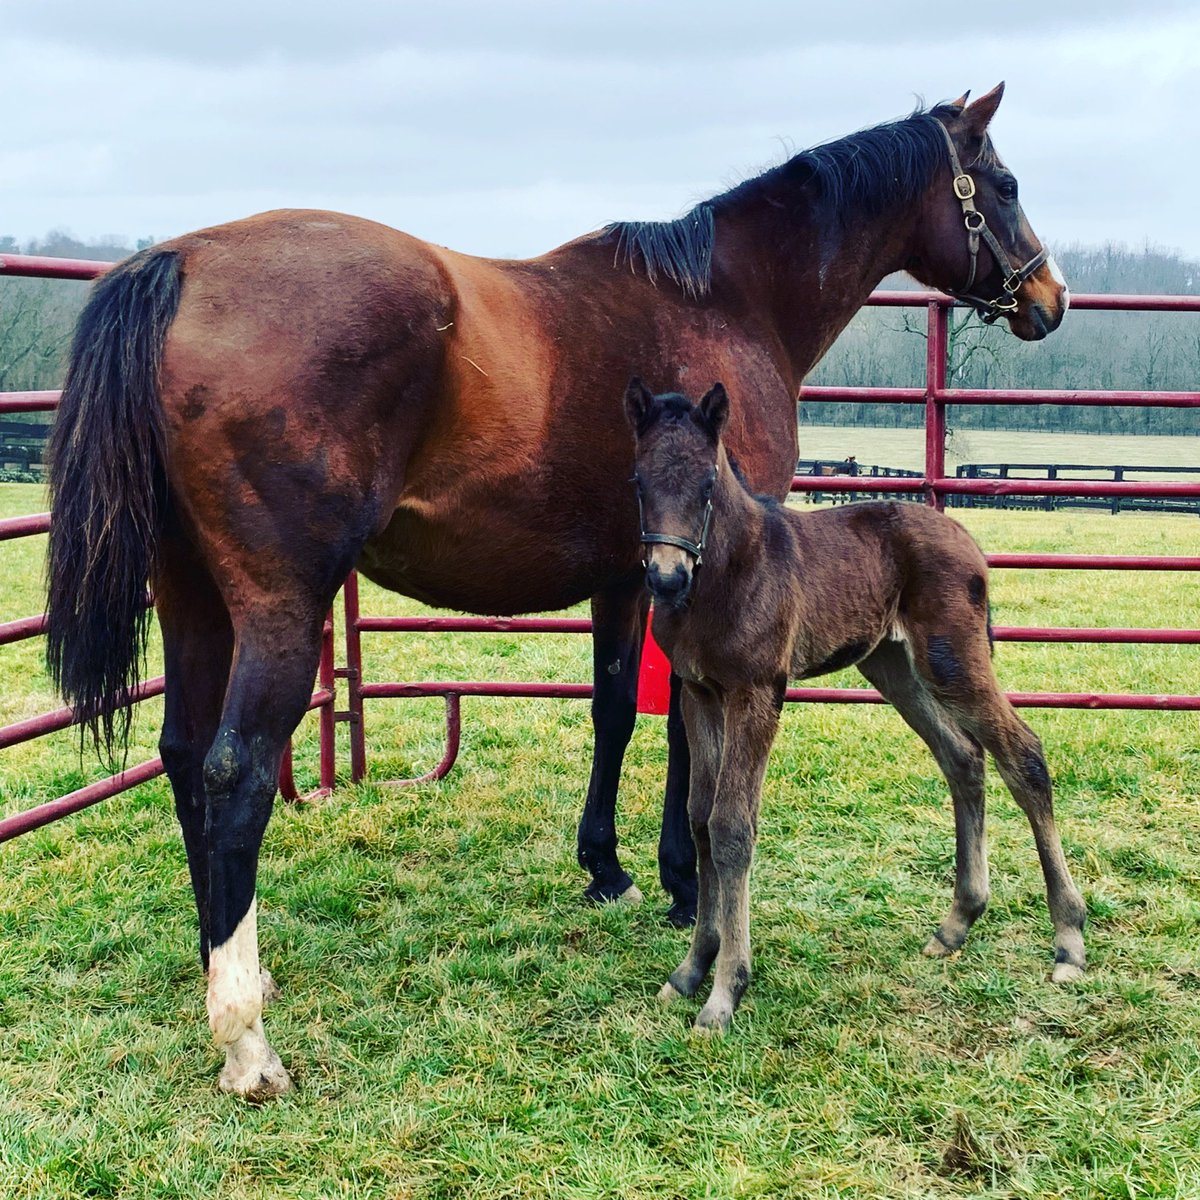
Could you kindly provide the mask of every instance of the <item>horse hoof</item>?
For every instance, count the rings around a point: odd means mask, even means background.
[[[228,1063],[220,1076],[219,1085],[224,1093],[237,1095],[251,1104],[260,1104],[284,1094],[294,1087],[290,1076],[275,1053],[271,1051],[266,1060],[245,1071],[238,1072],[234,1063]]]
[[[615,884],[605,886],[594,880],[584,891],[584,900],[597,905],[601,905],[620,901],[635,904],[641,903],[643,899],[642,893],[629,875],[625,876]]]
[[[689,900],[678,900],[667,910],[666,919],[671,925],[677,928],[689,928],[695,925],[696,917],[696,902],[694,898]]]
[[[1055,965],[1052,973],[1051,980],[1054,984],[1065,985],[1081,982],[1085,976],[1084,968],[1071,963],[1063,962]]]
[[[682,994],[668,981],[662,987],[657,994],[657,1000],[664,1006],[669,1005],[678,999],[682,998]]]
[[[272,1002],[278,1000],[282,997],[282,992],[267,969],[260,969],[260,982],[262,993],[263,1008]]]

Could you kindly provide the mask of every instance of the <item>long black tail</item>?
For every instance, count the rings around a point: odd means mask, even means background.
[[[127,746],[131,716],[129,701],[143,668],[150,615],[145,603],[147,582],[153,577],[167,494],[158,374],[165,335],[178,309],[181,273],[176,252],[150,249],[132,257],[98,281],[78,321],[65,386],[48,450],[52,513],[48,555],[47,658],[53,679],[96,743],[111,759],[115,745]]]

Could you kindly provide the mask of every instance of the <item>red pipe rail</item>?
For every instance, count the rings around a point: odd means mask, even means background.
[[[886,307],[926,307],[928,324],[925,388],[803,388],[808,399],[923,404],[926,414],[924,478],[795,477],[792,492],[921,493],[929,504],[942,508],[946,495],[1200,496],[1200,484],[1096,481],[961,479],[945,476],[946,406],[984,404],[1156,407],[1200,407],[1200,393],[1169,392],[947,388],[948,313],[955,302],[937,292],[875,292],[868,303]],[[426,682],[368,682],[363,678],[361,636],[367,632],[427,632],[588,633],[592,622],[575,618],[378,617],[360,614],[357,576],[352,573],[343,589],[346,665],[336,666],[334,614],[325,621],[317,686],[308,709],[318,711],[320,756],[318,797],[334,787],[336,725],[349,725],[351,780],[360,781],[366,773],[364,701],[370,699],[442,696],[446,706],[447,747],[438,765],[414,782],[441,778],[453,767],[460,746],[462,696],[591,698],[590,683],[448,681]],[[0,820],[0,842],[73,813],[163,773],[157,757],[29,811]],[[987,559],[993,568],[1200,571],[1200,557],[1045,554],[991,554]],[[998,627],[994,636],[1001,641],[1200,645],[1200,630]],[[1009,693],[1017,706],[1200,711],[1200,696],[1069,693]],[[88,280],[111,268],[111,263],[0,254],[0,276]],[[1200,297],[1089,295],[1074,297],[1071,305],[1081,311],[1200,312]],[[60,709],[0,729],[0,749],[76,724],[72,710]],[[860,688],[796,687],[785,694],[790,702],[883,703],[877,691]],[[55,410],[60,394],[54,390],[0,393],[0,412],[46,412]],[[47,532],[51,515],[45,513],[0,520],[0,542]],[[32,616],[0,623],[0,646],[41,635],[45,618]],[[280,790],[287,799],[298,799],[289,744],[280,771]],[[162,678],[142,683],[134,702],[162,694]],[[346,683],[347,708],[337,709],[338,680]]]
[[[804,388],[801,396],[815,400],[866,401],[924,404],[926,410],[925,467],[924,478],[794,477],[792,492],[922,494],[931,505],[943,509],[946,495],[977,495],[1199,497],[1200,484],[1170,482],[1054,481],[947,478],[945,466],[946,409],[949,404],[1048,404],[1077,406],[1200,407],[1199,393],[1020,389],[953,389],[946,386],[951,298],[928,292],[875,292],[869,304],[894,307],[925,306],[928,316],[925,388]],[[441,695],[454,710],[454,724],[442,762],[419,780],[443,777],[451,768],[460,733],[458,699],[464,695],[590,698],[592,690],[587,684],[453,682],[365,683],[362,677],[361,634],[365,632],[478,631],[565,632],[590,628],[590,623],[547,620],[493,622],[475,618],[391,618],[360,615],[357,584],[344,595],[349,665],[345,671],[351,697],[347,718],[351,724],[352,780],[363,778],[366,756],[362,701],[369,699]],[[992,568],[1200,571],[1200,557],[1171,557],[1049,554],[992,554],[987,557]],[[1200,696],[1038,692],[1008,694],[1017,707],[1074,707],[1086,709],[1177,711],[1200,711]],[[1200,631],[1159,629],[1064,629],[1000,628],[994,631],[997,640],[1129,644],[1200,644]],[[1079,310],[1200,312],[1200,297],[1086,296],[1073,297],[1072,306]],[[884,703],[874,689],[801,687],[787,689],[789,702]]]
[[[303,798],[298,794],[293,775],[291,744],[286,747],[280,772],[280,794],[292,801],[329,795],[334,785],[336,772],[334,726],[335,682],[335,639],[331,614],[324,626],[317,688],[311,698],[308,711],[319,710],[320,732],[319,787]],[[60,819],[165,773],[161,758],[155,757],[45,804],[0,820],[0,843]],[[0,254],[0,276],[92,280],[111,268],[113,263]],[[0,750],[78,725],[74,710],[62,707],[0,728]],[[0,414],[55,411],[60,393],[55,391],[0,392]],[[0,542],[48,532],[51,514],[43,513],[0,520]],[[45,628],[44,614],[0,623],[0,645],[12,644],[42,635]],[[163,694],[165,681],[161,677],[142,683],[131,698],[134,704]]]

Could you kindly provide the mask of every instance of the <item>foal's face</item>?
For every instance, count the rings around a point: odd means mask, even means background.
[[[647,584],[656,601],[668,607],[681,608],[689,597],[695,568],[701,560],[708,532],[713,491],[716,483],[720,435],[727,414],[728,400],[723,387],[717,383],[696,406],[677,392],[654,397],[640,380],[634,379],[626,392],[626,412],[635,434],[635,483],[639,501]]]

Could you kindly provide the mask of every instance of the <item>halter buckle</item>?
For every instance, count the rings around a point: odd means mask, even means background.
[[[973,178],[964,172],[954,177],[953,186],[955,194],[960,201],[965,201],[973,198],[976,193],[976,188]]]

